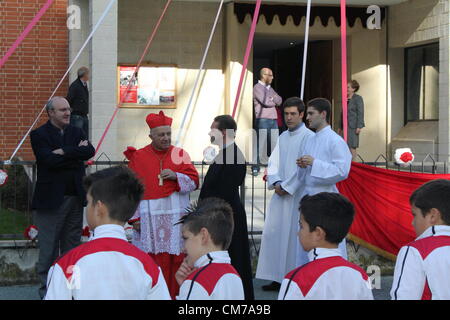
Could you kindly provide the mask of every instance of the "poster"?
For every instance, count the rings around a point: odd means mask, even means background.
[[[125,98],[124,95],[131,80],[136,69],[135,67],[125,66],[118,66],[120,93],[119,99],[123,99],[123,106],[126,107],[153,106],[158,107],[175,107],[176,89],[176,67],[141,66],[128,91],[128,93]]]

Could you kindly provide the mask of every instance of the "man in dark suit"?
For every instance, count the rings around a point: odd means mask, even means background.
[[[32,148],[36,158],[37,170],[37,180],[32,202],[32,206],[35,216],[35,223],[38,228],[38,238],[40,250],[37,270],[41,283],[39,292],[42,299],[45,295],[48,270],[59,255],[64,253],[79,245],[81,236],[83,216],[83,207],[86,203],[84,190],[82,186],[82,180],[85,175],[84,161],[93,157],[95,150],[88,140],[82,129],[70,125],[70,119],[71,109],[66,99],[62,97],[54,97],[47,103],[46,108],[49,118],[48,122],[30,133]]]
[[[66,99],[69,103],[72,110],[70,124],[79,128],[83,129],[87,137],[89,136],[88,114],[89,112],[89,93],[87,83],[90,77],[89,69],[85,67],[81,67],[77,72],[78,78],[70,85]]]
[[[234,142],[235,134],[237,127],[236,123],[232,117],[228,115],[222,115],[215,118],[211,127],[210,137],[212,143],[218,145],[221,149],[219,153],[210,166],[204,180],[200,194],[199,199],[203,199],[211,197],[221,198],[229,203],[233,209],[234,229],[232,240],[229,250],[232,265],[234,266],[242,278],[246,300],[253,300],[254,296],[252,280],[252,272],[251,265],[247,223],[245,209],[240,201],[239,188],[242,184],[246,175],[246,164],[245,159],[241,151]]]

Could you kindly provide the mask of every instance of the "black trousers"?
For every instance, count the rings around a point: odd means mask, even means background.
[[[245,298],[245,300],[254,300],[253,277],[252,272],[249,241],[248,238],[248,230],[245,212],[239,212],[233,216],[235,225],[231,243],[229,249],[228,249],[232,264],[241,277],[243,283]]]
[[[82,230],[83,216],[83,208],[81,200],[78,196],[65,196],[63,203],[59,209],[55,210],[36,210],[34,213],[34,220],[38,230],[38,242],[40,250],[37,266],[37,271],[40,281],[39,296],[44,299],[46,293],[48,273],[50,268],[57,258],[80,244]]]

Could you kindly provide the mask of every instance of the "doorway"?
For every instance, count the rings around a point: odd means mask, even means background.
[[[253,61],[254,79],[254,85],[259,81],[259,70],[264,67],[268,67],[272,69],[274,76],[272,86],[277,93],[282,97],[283,101],[288,98],[294,96],[300,96],[301,88],[301,82],[304,46],[301,38],[297,39],[285,36],[263,35],[256,34],[254,42],[254,57]],[[322,40],[318,41],[309,41],[307,67],[305,78],[304,102],[317,97],[324,97],[332,102],[333,84],[333,45],[332,40]]]

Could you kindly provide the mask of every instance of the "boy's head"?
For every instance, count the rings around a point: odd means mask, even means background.
[[[118,224],[123,225],[133,216],[138,206],[144,192],[144,188],[131,170],[122,166],[118,166],[102,170],[94,173],[84,178],[84,186],[87,192],[87,198],[88,202],[87,209],[87,221],[90,228],[93,229],[100,225],[107,224]]]
[[[215,198],[207,198],[199,202],[188,210],[188,214],[182,217],[179,222],[183,225],[182,230],[183,238],[185,242],[185,251],[188,264],[193,266],[196,260],[209,252],[227,250],[231,242],[234,227],[233,214],[232,208],[228,203],[221,199]]]
[[[354,215],[354,208],[351,202],[343,196],[337,193],[323,192],[312,196],[307,195],[303,197],[300,203],[300,213],[301,211],[300,223],[299,240],[305,251],[309,251],[315,248],[320,247],[330,248],[337,247],[340,242],[344,239],[348,232],[353,221]]]
[[[414,191],[410,197],[411,210],[414,218],[412,223],[417,235],[420,235],[428,228],[435,225],[450,225],[450,180],[438,179],[426,183]]]

